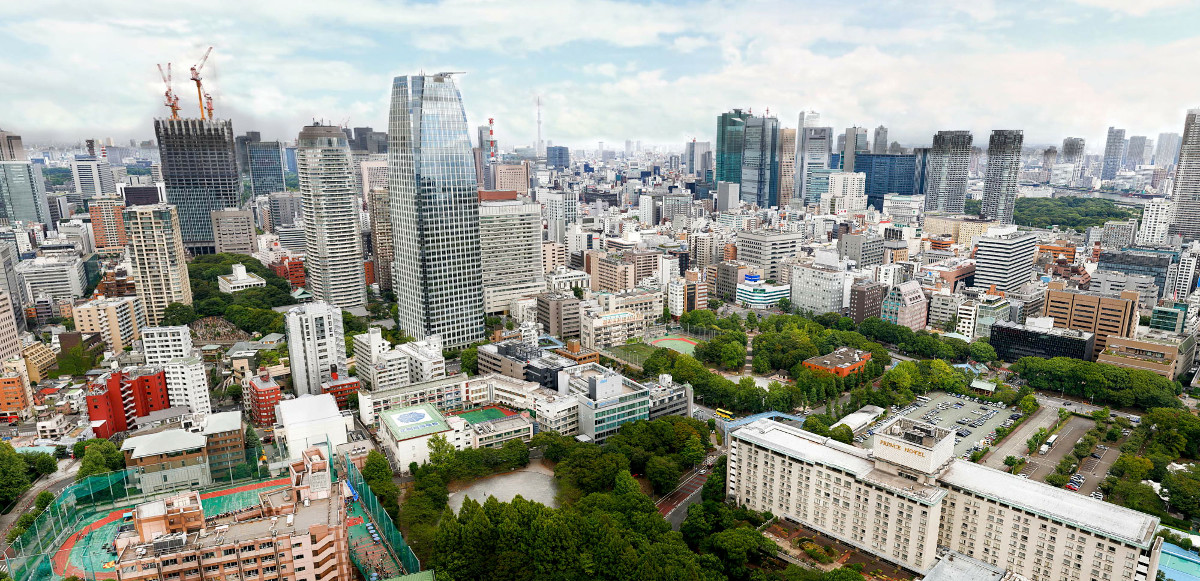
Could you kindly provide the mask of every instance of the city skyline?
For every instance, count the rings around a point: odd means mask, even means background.
[[[858,8],[811,3],[795,7],[766,2],[735,12],[712,4],[656,5],[610,2],[598,7],[570,4],[551,10],[500,11],[449,2],[387,9],[370,4],[280,10],[216,2],[206,13],[212,20],[191,19],[170,7],[73,11],[47,19],[20,5],[1,8],[9,35],[22,42],[3,68],[9,90],[0,96],[0,110],[22,112],[0,123],[30,141],[81,140],[86,136],[149,139],[151,118],[165,115],[155,63],[173,61],[184,116],[198,109],[183,73],[211,45],[216,47],[205,72],[219,118],[232,118],[237,130],[260,129],[266,139],[289,139],[313,118],[385,127],[388,99],[381,87],[393,75],[415,70],[460,70],[463,92],[490,96],[467,104],[469,127],[496,117],[500,146],[532,145],[536,137],[535,97],[542,96],[544,140],[575,148],[639,138],[644,144],[681,148],[685,140],[713,141],[712,116],[735,107],[778,115],[782,127],[790,127],[800,109],[819,111],[831,127],[887,125],[890,139],[909,145],[928,145],[935,131],[965,129],[981,136],[995,128],[1023,128],[1027,145],[1054,144],[1069,136],[1085,136],[1091,153],[1102,147],[1105,128],[1112,124],[1139,136],[1179,130],[1178,120],[1192,103],[1175,100],[1200,93],[1199,81],[1176,72],[1200,65],[1200,36],[1180,24],[1200,17],[1200,8],[1170,1],[1130,5],[1099,0],[1057,6],[972,4]],[[94,44],[123,45],[127,50],[100,63],[79,58],[75,49],[48,39],[85,36]],[[331,21],[339,24],[349,42],[319,54],[310,51],[312,37]],[[254,26],[255,34],[238,34],[232,18],[251,26],[259,18],[276,26]],[[768,29],[748,26],[764,10],[779,24]],[[585,29],[567,24],[582,19],[594,24]],[[137,14],[137,18],[114,18],[108,14]]]

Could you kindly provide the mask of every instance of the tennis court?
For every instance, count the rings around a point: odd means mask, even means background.
[[[451,414],[461,418],[470,424],[474,424],[505,417],[515,415],[513,411],[496,406],[488,406],[486,407],[461,413]]]
[[[655,347],[665,347],[687,355],[693,355],[697,340],[687,336],[679,335],[668,335],[663,337],[657,338],[648,342]]]

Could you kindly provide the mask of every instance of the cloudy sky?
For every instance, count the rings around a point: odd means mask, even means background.
[[[615,0],[459,0],[399,1],[209,0],[203,3],[133,0],[58,2],[1,2],[0,127],[26,136],[27,142],[113,137],[119,140],[152,138],[152,118],[166,113],[156,63],[174,62],[177,89],[186,114],[196,111],[196,95],[186,73],[209,45],[216,46],[205,72],[219,117],[232,117],[236,131],[261,130],[266,138],[294,139],[300,127],[313,119],[386,129],[387,95],[393,75],[464,70],[460,85],[472,125],[494,116],[501,147],[535,140],[535,96],[543,98],[544,137],[554,143],[595,149],[597,140],[621,145],[626,138],[679,148],[684,141],[713,139],[716,115],[735,106],[779,115],[785,126],[795,126],[798,111],[815,110],[832,127],[887,125],[892,139],[908,145],[927,144],[938,129],[971,129],[983,145],[990,129],[1025,129],[1026,144],[1060,143],[1066,135],[1086,137],[1090,151],[1100,150],[1108,124],[1126,128],[1129,136],[1181,130],[1186,109],[1200,104],[1200,2],[1185,0],[1071,0],[1039,2],[977,0],[640,2]]]

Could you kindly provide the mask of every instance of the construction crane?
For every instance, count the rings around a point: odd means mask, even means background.
[[[200,109],[200,118],[205,120],[205,104],[204,95],[202,87],[202,79],[200,72],[206,63],[213,48],[210,46],[204,54],[199,63],[191,67],[190,72],[190,79],[195,82],[197,90],[198,102]]]
[[[214,119],[213,112],[213,100],[211,94],[205,91],[204,95],[205,103],[204,107],[207,111],[208,119],[210,120]]]
[[[157,65],[166,89],[164,94],[165,98],[165,104],[171,111],[171,119],[178,120],[179,118],[178,112],[180,109],[178,97],[174,95],[172,81],[171,63],[168,63],[165,72],[161,64]]]

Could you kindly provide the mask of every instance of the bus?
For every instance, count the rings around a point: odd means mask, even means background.
[[[728,420],[732,420],[734,415],[730,411],[718,408],[714,410],[714,415],[723,419]]]
[[[1045,445],[1049,448],[1053,448],[1053,447],[1057,440],[1058,436],[1057,434],[1052,435],[1046,440]]]

